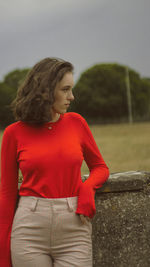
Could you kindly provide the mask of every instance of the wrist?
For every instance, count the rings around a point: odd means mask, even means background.
[[[78,214],[82,214],[91,218],[95,215],[96,211],[95,204],[95,198],[94,200],[95,191],[91,186],[91,185],[84,183],[83,182],[80,186],[79,190],[78,199],[78,203],[76,213]]]

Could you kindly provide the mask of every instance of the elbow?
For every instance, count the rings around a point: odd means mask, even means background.
[[[108,166],[106,166],[106,174],[107,178],[106,181],[109,177],[110,173]]]
[[[108,166],[105,164],[104,168],[103,166],[103,171],[104,177],[103,175],[104,179],[104,184],[106,182],[109,177],[110,173]]]

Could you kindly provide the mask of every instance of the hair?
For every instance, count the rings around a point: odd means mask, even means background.
[[[19,87],[17,91],[17,96],[12,102],[10,106],[16,121],[17,120],[20,120],[24,122],[35,124],[42,124],[51,120],[52,120],[52,116],[50,110],[52,106],[55,101],[54,96],[54,90],[58,82],[60,82],[64,75],[68,72],[73,72],[74,68],[71,63],[62,59],[56,58],[44,58],[44,59],[35,64],[31,70],[28,73],[23,83]]]

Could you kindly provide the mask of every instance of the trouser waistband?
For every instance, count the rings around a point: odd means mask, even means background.
[[[34,211],[36,210],[37,206],[40,207],[51,207],[55,209],[64,209],[68,208],[71,212],[72,211],[74,206],[77,206],[77,202],[78,198],[77,196],[73,197],[59,198],[43,198],[32,196],[20,196],[20,197],[19,201],[18,206],[30,207],[31,210]]]

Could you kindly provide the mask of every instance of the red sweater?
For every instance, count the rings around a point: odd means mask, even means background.
[[[100,188],[107,179],[109,175],[109,171],[102,157],[95,141],[86,120],[79,114],[74,112],[69,112],[61,115],[59,120],[55,122],[45,123],[41,126],[29,125],[21,121],[16,122],[6,127],[3,136],[1,150],[1,172],[0,195],[0,266],[5,267],[11,267],[10,248],[10,243],[11,229],[16,205],[18,189],[18,168],[22,171],[23,181],[19,191],[19,196],[34,196],[46,198],[58,198],[78,196],[78,203],[76,213],[80,213],[92,218],[96,212],[94,199],[95,189]],[[87,163],[90,173],[88,178],[83,184],[81,177],[81,166],[84,159]]]

